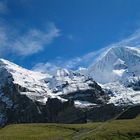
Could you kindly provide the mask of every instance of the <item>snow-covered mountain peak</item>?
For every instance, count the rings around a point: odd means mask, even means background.
[[[131,47],[127,46],[116,46],[109,48],[105,51],[98,57],[97,61],[102,61],[103,59],[107,59],[108,57],[112,58],[115,57],[119,58],[117,57],[121,58],[125,58],[132,55],[135,56],[136,56],[140,57],[140,48]]]
[[[47,93],[47,86],[44,82],[44,79],[52,77],[52,76],[46,73],[44,74],[39,72],[35,72],[30,70],[28,70],[17,65],[7,60],[1,59],[0,62],[0,71],[1,75],[0,80],[1,84],[9,83],[13,83],[18,86],[26,89],[26,92],[21,92],[21,94],[25,94],[27,96],[31,99],[35,100],[36,98],[42,102],[46,102],[44,101],[46,100],[44,94]],[[41,98],[41,101],[39,98],[39,96],[43,96]]]
[[[72,73],[73,72],[67,69],[59,69],[57,70],[55,75],[58,77],[61,77],[70,76]]]
[[[5,84],[8,83],[11,85],[16,85],[16,88],[20,88],[19,89],[20,94],[25,95],[34,101],[38,101],[45,104],[49,97],[50,98],[57,98],[62,101],[67,101],[68,98],[74,98],[74,100],[79,99],[82,97],[90,96],[92,95],[94,90],[100,94],[103,92],[101,88],[96,83],[93,79],[83,75],[78,72],[75,72],[71,70],[65,69],[58,69],[55,74],[51,75],[46,73],[35,72],[21,67],[13,63],[3,59],[1,59],[0,62],[0,75],[1,73],[0,82],[0,89],[1,87],[1,83]],[[89,90],[92,90],[92,92],[87,94],[85,92]],[[73,95],[76,91],[78,95]],[[82,92],[82,96],[80,92]]]
[[[51,77],[50,75],[46,73],[44,74],[45,73],[36,72],[23,68],[20,66],[9,61],[4,59],[0,59],[0,68],[1,68],[5,69],[8,73],[12,75],[15,83],[17,82],[19,85],[20,81],[22,81],[24,79],[26,79],[30,77],[33,77],[27,80],[29,81],[30,83],[30,79],[32,82],[33,78],[35,80],[41,80],[47,77]],[[18,79],[17,79],[15,78],[20,78]],[[24,85],[23,83],[22,87]],[[18,80],[20,79],[21,79],[22,80]]]
[[[15,66],[17,65],[7,60],[1,58],[0,61],[0,67],[5,67],[6,68],[8,66],[12,66],[10,65]]]
[[[129,47],[125,46],[127,47],[116,47],[110,48],[104,53],[99,57],[94,65],[90,66],[88,72],[95,80],[96,81],[100,83],[106,83],[113,82],[119,80],[123,77],[124,79],[124,75],[128,74],[129,72],[129,75],[133,75],[134,73],[139,76],[140,74],[139,69],[140,71],[140,49],[138,48]]]
[[[88,68],[87,73],[96,81],[103,85],[102,87],[105,88],[110,89],[113,93],[114,95],[112,100],[111,101],[117,104],[118,102],[119,104],[119,100],[123,100],[124,104],[126,100],[126,102],[136,103],[140,102],[140,48],[131,47],[127,46],[123,47],[119,46],[120,47],[115,46],[115,47],[110,48],[107,50],[102,54],[101,55],[93,65]],[[124,95],[125,92],[125,97]]]

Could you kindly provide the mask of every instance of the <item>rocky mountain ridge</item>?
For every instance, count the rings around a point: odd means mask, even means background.
[[[0,76],[1,74],[0,81],[0,125],[4,125],[9,123],[38,122],[54,122],[58,121],[67,122],[81,122],[86,121],[85,116],[82,109],[91,108],[95,106],[101,106],[107,103],[109,98],[102,89],[92,78],[86,77],[77,72],[69,71],[65,69],[57,71],[56,75],[52,75],[35,72],[25,69],[15,64],[1,58],[0,63]],[[62,116],[63,116],[69,113],[73,114],[73,111],[75,111],[75,119],[64,120]],[[83,116],[82,118],[79,116]]]
[[[140,48],[124,46],[116,46],[106,50],[106,51],[99,56],[94,64],[89,66],[86,70],[87,75],[90,75],[96,82],[100,83],[101,87],[109,91],[111,91],[112,95],[110,96],[111,98],[109,102],[118,105],[132,104],[131,105],[140,103]]]
[[[140,51],[138,48],[126,47],[113,47],[104,52],[97,60],[94,64],[84,70],[84,72],[78,71],[74,71],[66,69],[59,69],[53,74],[43,73],[31,71],[21,67],[9,61],[0,58],[0,122],[0,126],[10,123],[18,123],[45,122],[57,122],[74,123],[78,123],[85,122],[89,120],[94,121],[101,121],[109,119],[113,117],[129,105],[133,105],[140,104]],[[98,83],[94,82],[95,79]]]

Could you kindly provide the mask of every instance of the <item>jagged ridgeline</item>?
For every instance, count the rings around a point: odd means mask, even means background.
[[[140,72],[139,66],[140,60],[140,53],[139,49],[135,48],[127,47],[116,47],[108,50],[101,56],[97,60],[97,62],[93,65],[84,70],[84,72],[79,71],[75,71],[64,69],[59,69],[53,74],[44,73],[36,72],[29,70],[23,68],[13,63],[3,59],[0,59],[0,126],[13,123],[23,123],[46,122],[76,123],[83,123],[89,121],[104,121],[115,117],[123,111],[127,106],[131,106],[136,105],[140,103],[139,96],[140,98],[140,82],[139,78]],[[95,83],[94,79],[97,81]]]
[[[43,74],[41,73],[30,71],[10,62],[6,60],[0,59],[0,76],[1,74],[0,81],[0,125],[2,126],[6,124],[13,123],[22,123],[45,122],[55,122],[76,123],[85,122],[90,118],[92,121],[91,113],[88,112],[94,108],[103,108],[106,105],[106,110],[107,110],[110,105],[107,105],[105,104],[108,102],[109,98],[102,89],[93,79],[80,74],[81,73],[64,70],[58,70],[56,75]],[[107,115],[98,119],[104,120],[108,119],[113,114],[117,112],[112,106],[113,112],[108,113]],[[93,118],[96,118],[93,112]]]

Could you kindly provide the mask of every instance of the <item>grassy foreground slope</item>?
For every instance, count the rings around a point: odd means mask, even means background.
[[[90,123],[88,124],[21,124],[9,125],[4,128],[0,129],[0,140],[65,140],[69,139],[68,140],[73,138],[73,136],[80,132],[82,133],[82,132],[86,130],[87,131],[91,129],[92,128],[96,128],[98,124],[99,125],[101,124],[99,123],[94,124]]]
[[[101,125],[94,130],[85,134],[80,137],[81,140],[140,140],[140,116],[136,117],[138,118],[127,120],[119,120],[109,121]]]
[[[140,116],[137,117],[137,118],[129,120],[118,120],[110,121],[103,123],[98,123],[78,124],[21,124],[9,125],[4,128],[0,129],[0,140],[79,140],[128,140],[140,140]]]

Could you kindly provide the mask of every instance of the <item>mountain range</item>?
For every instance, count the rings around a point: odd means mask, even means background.
[[[110,48],[103,52],[96,60],[96,61],[86,68],[82,70],[78,70],[74,71],[69,69],[60,68],[56,70],[56,72],[52,74],[45,72],[44,73],[28,70],[17,65],[7,60],[1,59],[0,60],[0,125],[3,126],[10,123],[41,122],[55,122],[74,123],[85,122],[89,120],[96,121],[101,120],[105,120],[109,119],[113,117],[119,112],[123,110],[126,106],[131,105],[140,104],[140,49],[138,48],[125,46],[121,47],[119,46]]]

